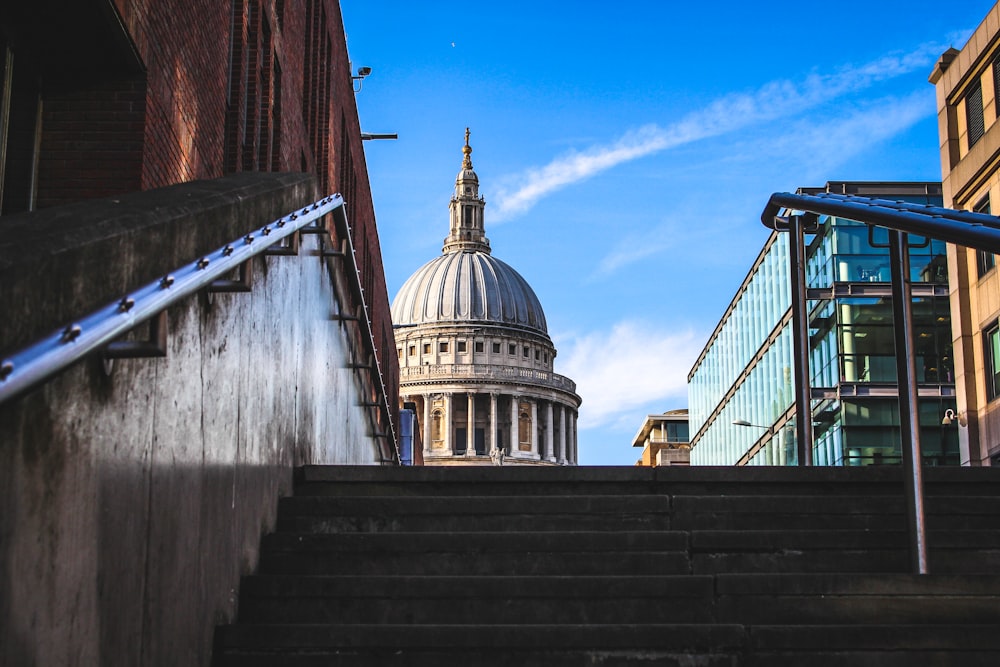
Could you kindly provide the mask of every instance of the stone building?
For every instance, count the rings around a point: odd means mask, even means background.
[[[687,409],[677,409],[658,414],[651,414],[646,416],[633,439],[632,446],[642,448],[641,456],[636,462],[635,466],[690,465],[690,444]]]
[[[392,316],[401,371],[400,393],[403,403],[414,403],[419,421],[424,465],[491,464],[490,453],[503,448],[508,464],[573,465],[577,463],[577,410],[581,402],[573,381],[552,371],[557,352],[547,332],[545,316],[535,292],[517,271],[492,255],[484,227],[485,200],[479,195],[479,180],[472,164],[468,129],[463,160],[450,204],[450,232],[444,243],[442,255],[423,265],[406,281],[392,303]]]
[[[944,206],[955,209],[997,214],[1000,210],[1000,169],[1000,130],[996,102],[1000,79],[1000,5],[994,5],[961,50],[950,49],[942,55],[930,76],[930,82],[935,85],[938,111]],[[949,243],[948,257],[958,423],[957,429],[963,465],[1000,465],[1000,295],[1000,276],[994,254]]]

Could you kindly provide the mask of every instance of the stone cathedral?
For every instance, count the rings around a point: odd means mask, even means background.
[[[463,159],[450,203],[450,227],[441,255],[422,266],[406,281],[391,305],[401,372],[400,391],[403,402],[416,404],[425,465],[492,465],[491,454],[503,449],[507,465],[577,465],[577,411],[581,401],[573,381],[552,371],[556,350],[549,336],[542,307],[533,289],[517,271],[492,255],[484,226],[485,200],[479,195],[479,180],[472,164],[468,128],[466,132]]]

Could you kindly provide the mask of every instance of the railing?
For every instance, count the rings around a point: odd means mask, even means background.
[[[421,366],[405,367],[400,369],[401,379],[410,380],[443,380],[451,378],[525,382],[549,387],[575,393],[577,384],[565,376],[541,370],[500,365],[478,364],[430,364]]]
[[[372,418],[382,460],[398,463],[399,455],[395,429],[367,312],[343,200],[339,194],[328,196],[265,225],[79,319],[0,360],[0,403],[10,400],[53,377],[74,363],[92,354],[100,354],[106,359],[164,355],[167,331],[162,315],[165,309],[203,289],[213,292],[249,291],[250,260],[262,253],[289,255],[298,254],[299,235],[308,233],[330,235],[331,231],[342,241],[339,251],[323,251],[323,256],[341,259],[347,262],[348,285],[338,285],[338,291],[356,300],[358,313],[339,317],[343,321],[354,321],[360,326],[361,341],[368,364],[354,364],[355,369],[369,368],[378,397],[364,406],[378,409],[383,419]],[[140,342],[115,341],[145,322],[151,322],[151,340]],[[235,281],[222,278],[238,270],[242,279]],[[326,216],[333,213],[334,231],[327,226]],[[386,452],[381,440],[389,440],[392,449]]]
[[[939,207],[832,193],[806,194],[774,193],[760,217],[767,228],[790,232],[789,257],[791,269],[793,335],[795,366],[795,402],[797,445],[800,465],[811,465],[813,436],[811,416],[811,390],[809,376],[809,338],[804,233],[815,230],[818,215],[835,216],[889,229],[889,251],[897,377],[899,381],[900,426],[912,568],[922,575],[928,572],[922,477],[922,467],[912,314],[911,276],[909,262],[908,233],[1000,254],[1000,220],[990,215],[951,210]]]

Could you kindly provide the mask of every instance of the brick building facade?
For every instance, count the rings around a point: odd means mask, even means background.
[[[306,171],[315,175],[322,191],[344,194],[373,332],[388,395],[397,394],[398,371],[381,256],[339,3],[334,0],[230,0],[226,2],[195,2],[188,0],[33,0],[0,4],[0,203],[3,215],[243,171]]]

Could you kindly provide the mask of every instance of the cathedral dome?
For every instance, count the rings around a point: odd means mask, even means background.
[[[422,266],[404,284],[392,304],[392,319],[395,325],[421,325],[439,323],[482,323],[529,329],[548,335],[545,317],[537,296],[524,278],[509,265],[485,252],[477,251],[447,252]]]
[[[508,264],[494,257],[484,226],[485,199],[479,194],[480,181],[473,168],[467,127],[462,163],[449,204],[449,232],[443,243],[442,254],[421,266],[405,281],[392,302],[393,335],[400,364],[400,400],[418,416],[421,465],[496,465],[505,462],[516,465],[577,465],[577,410],[581,403],[574,381],[553,370],[557,351],[547,331],[546,320],[539,299],[526,280]]]

